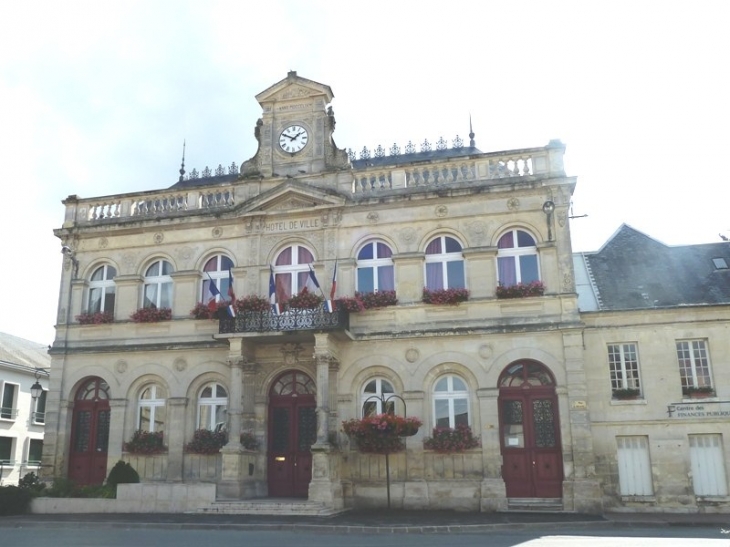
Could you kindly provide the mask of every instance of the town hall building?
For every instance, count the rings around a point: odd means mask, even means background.
[[[336,146],[332,89],[293,73],[255,96],[262,113],[255,126],[256,155],[240,164],[188,173],[181,167],[179,180],[169,188],[94,198],[67,197],[63,225],[55,231],[65,254],[47,403],[43,462],[49,475],[68,477],[82,484],[101,483],[118,460],[130,462],[146,485],[174,484],[214,490],[211,504],[265,498],[297,498],[330,510],[391,505],[398,508],[502,511],[530,507],[594,513],[610,507],[622,510],[728,510],[725,469],[730,405],[730,292],[728,243],[711,244],[704,252],[679,253],[626,226],[597,253],[573,254],[570,241],[570,202],[577,180],[564,172],[564,144],[482,153],[471,138],[353,153]],[[403,439],[405,449],[386,455],[363,451],[343,430],[343,422],[383,413],[419,418],[419,432]],[[423,443],[438,430],[465,431],[479,439],[475,448],[434,449]],[[200,430],[227,434],[227,444],[209,455],[194,448]],[[142,433],[155,434],[165,449],[149,453],[130,450],[130,441]]]

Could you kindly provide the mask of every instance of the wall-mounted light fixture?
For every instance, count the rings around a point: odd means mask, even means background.
[[[79,263],[75,256],[75,251],[70,247],[66,245],[63,245],[61,251],[64,256],[70,260],[73,266],[73,279],[77,278]]]
[[[553,241],[552,232],[552,217],[555,209],[555,205],[553,201],[549,200],[544,203],[542,208],[547,217],[548,237],[548,241]]]
[[[35,401],[40,397],[43,391],[43,388],[39,381],[42,369],[35,368],[35,383],[31,386],[30,391],[32,397]]]

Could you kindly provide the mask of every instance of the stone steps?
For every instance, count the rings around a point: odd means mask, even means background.
[[[331,516],[346,511],[346,509],[331,509],[320,503],[296,499],[281,499],[261,498],[263,499],[239,500],[220,500],[212,503],[208,506],[198,509],[197,513],[210,514],[230,514],[253,515],[309,516]]]
[[[508,511],[542,512],[547,513],[564,513],[563,503],[561,498],[508,498]]]

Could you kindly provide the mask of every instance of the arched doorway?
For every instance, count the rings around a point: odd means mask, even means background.
[[[499,379],[499,409],[501,454],[503,459],[502,475],[506,485],[507,498],[562,498],[563,467],[560,435],[559,416],[554,378],[545,366],[537,362],[524,360],[512,363],[502,373]]]
[[[290,371],[283,374],[274,382],[269,395],[268,467],[268,491],[270,497],[307,497],[312,474],[312,458],[310,449],[316,440],[317,428],[316,403],[315,398],[316,390],[314,382],[307,374],[297,371]]]
[[[102,484],[106,477],[110,418],[109,395],[109,385],[100,378],[92,378],[85,381],[77,391],[74,399],[73,416],[68,477],[79,485],[94,484]]]

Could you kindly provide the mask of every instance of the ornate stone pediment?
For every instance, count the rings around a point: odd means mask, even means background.
[[[345,202],[344,197],[327,193],[313,187],[301,185],[295,182],[288,182],[258,196],[245,204],[244,210],[248,212],[263,211],[289,211],[309,209],[319,206],[342,206]]]
[[[286,78],[271,86],[257,95],[256,99],[260,104],[264,105],[265,103],[294,100],[317,96],[324,96],[326,103],[330,102],[334,96],[329,86],[298,76],[295,71],[290,71]]]

